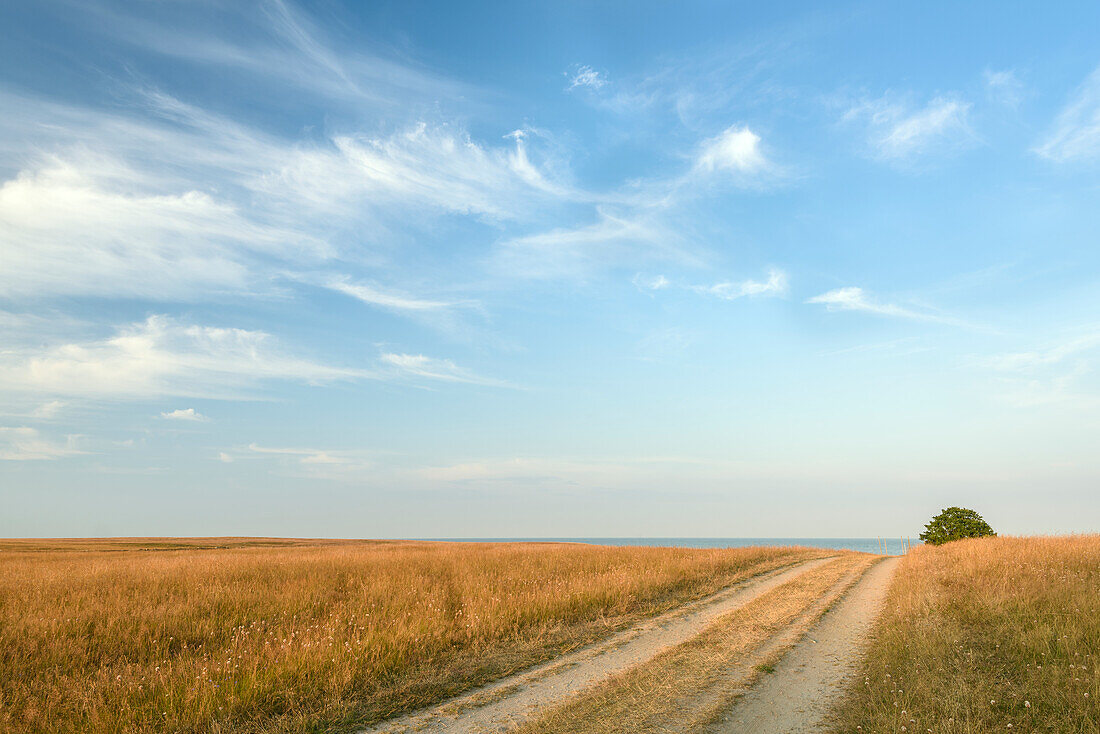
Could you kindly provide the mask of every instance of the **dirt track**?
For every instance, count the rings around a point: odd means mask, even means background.
[[[366,730],[364,734],[503,732],[509,730],[609,678],[648,661],[663,652],[692,638],[722,615],[740,607],[801,574],[828,562],[821,558],[760,576],[699,601],[642,623],[599,643],[415,714],[382,723]],[[763,655],[772,649],[777,653],[798,640],[781,658],[772,674],[760,676],[713,726],[704,729],[710,734],[789,734],[818,730],[830,704],[858,661],[863,640],[881,605],[898,559],[892,557],[874,565],[801,639],[793,628],[764,641],[757,652],[746,659],[739,679]]]
[[[691,638],[721,615],[739,607],[800,574],[824,563],[829,559],[818,559],[801,563],[793,567],[761,575],[700,601],[653,619],[647,620],[607,640],[519,674],[496,681],[459,698],[415,714],[379,724],[365,731],[369,734],[412,732],[427,734],[446,732],[464,733],[504,731],[574,694],[609,677],[648,660],[663,651]]]
[[[889,558],[871,568],[857,584],[776,665],[774,673],[764,676],[735,703],[725,721],[711,730],[712,734],[795,734],[820,731],[830,708],[858,665],[864,640],[881,607],[898,559]]]

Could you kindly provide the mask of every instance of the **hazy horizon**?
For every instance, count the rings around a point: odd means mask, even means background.
[[[1005,535],[1100,530],[1100,55],[1097,4],[903,4],[413,3],[145,3],[52,1],[1,6],[0,127],[0,537],[78,536],[912,538],[944,506],[972,506]]]

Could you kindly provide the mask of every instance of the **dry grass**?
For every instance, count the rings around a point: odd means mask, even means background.
[[[716,620],[697,636],[616,677],[517,729],[522,734],[632,734],[636,732],[696,732],[726,711],[739,690],[750,681],[782,651],[777,647],[757,660],[755,652],[782,631],[788,645],[798,638],[878,557],[847,552],[839,558],[804,573]]]
[[[1100,596],[1100,535],[1070,537],[993,538],[953,542],[940,547],[916,547],[900,563],[866,664],[865,677],[838,714],[836,732],[930,732],[941,734],[1004,732],[1057,732],[1061,734],[1094,734],[1100,730]]]
[[[713,592],[735,581],[821,553],[808,550],[765,548],[723,550],[597,547],[568,544],[455,544],[404,542],[318,542],[260,539],[116,540],[106,541],[4,541],[0,547],[0,730],[18,732],[229,732],[341,731],[423,706],[599,638],[629,622]]]

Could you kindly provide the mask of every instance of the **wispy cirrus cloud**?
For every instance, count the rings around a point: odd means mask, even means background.
[[[333,367],[288,353],[266,332],[191,324],[156,314],[143,321],[120,327],[111,337],[14,350],[0,354],[0,387],[8,391],[108,399],[137,399],[169,395],[219,397],[240,397],[270,381],[291,381],[320,383],[376,377],[370,370]]]
[[[416,121],[383,136],[349,132],[304,140],[279,138],[211,113],[156,90],[135,90],[132,107],[107,112],[50,103],[0,92],[18,113],[0,120],[0,165],[18,171],[0,185],[0,296],[104,295],[166,300],[191,300],[217,293],[247,294],[268,291],[279,273],[311,271],[337,261],[362,263],[381,242],[349,233],[394,227],[429,228],[434,218],[455,214],[500,221],[527,220],[574,196],[534,159],[531,142],[523,135],[492,146],[475,141],[460,127]],[[46,151],[28,160],[27,150]]]
[[[976,365],[993,370],[997,377],[996,384],[999,398],[1011,404],[1022,407],[1031,407],[1061,403],[1067,403],[1091,409],[1100,404],[1100,395],[1087,387],[1086,379],[1095,373],[1096,354],[1100,349],[1100,331],[1093,327],[1063,341],[1028,351],[1007,353],[974,359]]]
[[[503,387],[510,386],[506,382],[478,375],[455,364],[452,360],[429,357],[421,354],[383,353],[380,357],[380,364],[395,376],[408,378],[488,386]]]
[[[79,436],[69,435],[63,443],[46,438],[35,428],[23,426],[17,427],[0,427],[0,460],[13,461],[34,461],[59,459],[86,453],[78,448]]]
[[[1062,163],[1075,160],[1092,160],[1100,158],[1100,66],[1084,80],[1057,116],[1049,132],[1033,149],[1036,154],[1053,162]]]
[[[427,299],[389,291],[372,284],[351,281],[347,276],[327,278],[323,281],[324,287],[351,297],[364,303],[397,312],[425,312],[446,310],[463,304],[457,302]]]
[[[42,420],[48,420],[53,418],[67,405],[64,401],[56,400],[50,400],[41,404],[31,412],[31,417]]]
[[[996,369],[1003,372],[1032,373],[1078,358],[1100,347],[1100,331],[1094,331],[1061,343],[1050,346],[1044,349],[1002,354],[992,358],[987,362]]]
[[[576,65],[571,72],[566,72],[566,76],[570,78],[569,90],[579,88],[587,88],[597,90],[608,84],[606,78],[590,66],[586,65]]]
[[[171,396],[240,399],[262,396],[266,388],[283,381],[317,385],[363,380],[407,380],[504,386],[508,383],[476,375],[448,359],[389,352],[382,353],[366,367],[336,367],[291,352],[268,332],[194,324],[158,314],[139,322],[117,327],[112,337],[67,341],[45,346],[24,344],[0,354],[0,388],[13,394],[73,396],[104,400],[127,400]],[[161,414],[171,420],[205,420],[191,408]]]
[[[420,122],[386,137],[340,135],[332,137],[329,145],[287,152],[284,166],[254,184],[274,197],[301,199],[320,209],[327,209],[348,215],[366,208],[371,211],[397,206],[483,216],[495,219],[525,218],[533,203],[567,195],[567,187],[556,185],[530,161],[530,150],[523,136],[511,136],[512,144],[492,147],[473,141],[464,130]]]
[[[701,265],[702,260],[697,247],[681,234],[684,228],[675,224],[677,207],[685,201],[697,198],[704,189],[728,184],[745,189],[771,187],[783,181],[788,172],[766,155],[759,135],[745,125],[734,125],[701,142],[691,155],[689,168],[675,176],[634,181],[631,186],[618,192],[599,194],[573,192],[574,201],[594,203],[597,221],[579,226],[563,227],[505,240],[498,249],[495,260],[500,270],[523,277],[542,278],[584,278],[602,269],[645,260]]]
[[[667,290],[672,284],[670,280],[663,275],[648,276],[638,273],[632,278],[632,282],[636,288],[643,292],[651,293],[655,291]]]
[[[308,448],[282,447],[263,447],[253,443],[248,446],[248,450],[254,454],[296,457],[302,464],[350,464],[358,458],[346,452]]]
[[[935,97],[922,106],[914,104],[907,98],[889,94],[877,99],[864,100],[849,107],[842,117],[844,122],[861,123],[865,126],[867,147],[873,156],[885,161],[903,163],[931,153],[944,154],[968,145],[975,140],[969,121],[970,103],[954,95]]]
[[[496,268],[511,275],[532,278],[585,277],[605,267],[620,266],[640,259],[689,263],[699,262],[687,250],[681,237],[665,224],[662,218],[633,211],[623,214],[602,206],[597,211],[598,221],[573,228],[560,228],[508,240],[500,246],[496,255]]]
[[[983,75],[987,96],[992,102],[1012,108],[1018,107],[1024,96],[1024,85],[1013,70],[1009,69],[996,71],[987,68]]]
[[[904,306],[878,300],[859,287],[842,287],[807,299],[806,303],[824,305],[828,311],[852,311],[869,313],[882,316],[943,323],[961,326],[965,323],[951,317],[925,309]]]
[[[81,27],[116,41],[180,61],[249,78],[261,96],[276,90],[285,93],[289,83],[296,94],[317,97],[328,103],[360,111],[378,109],[390,111],[414,103],[428,105],[477,98],[481,92],[474,86],[411,62],[370,53],[362,44],[343,44],[292,2],[268,0],[258,7],[212,4],[196,8],[194,12],[176,15],[170,30],[156,17],[155,9],[125,3],[122,9],[103,3],[84,3],[72,10],[94,20]]]
[[[748,296],[776,296],[785,294],[788,289],[788,277],[784,271],[773,268],[768,271],[766,280],[759,280],[747,279],[740,281],[728,282],[721,282],[706,286],[693,286],[692,289],[700,293],[713,296],[725,300],[734,300]]]
[[[331,449],[295,446],[267,446],[252,443],[245,447],[238,447],[218,452],[217,459],[224,464],[232,464],[238,461],[258,460],[270,464],[276,472],[288,475],[335,481],[357,481],[377,472],[375,452],[352,449]]]
[[[294,259],[306,248],[322,258],[326,247],[304,234],[251,220],[234,206],[196,189],[161,194],[151,178],[114,159],[86,155],[82,160],[50,158],[38,168],[25,171],[0,185],[0,295],[15,297],[54,295],[99,295],[186,299],[213,291],[249,291],[257,276],[248,264],[260,255]]]
[[[745,297],[764,296],[779,296],[788,292],[788,277],[785,271],[775,268],[769,268],[765,279],[759,280],[750,278],[737,281],[723,281],[706,285],[691,284],[691,285],[678,284],[661,275],[650,278],[639,273],[633,277],[632,282],[640,291],[650,293],[671,288],[687,289],[699,294],[730,301]]]

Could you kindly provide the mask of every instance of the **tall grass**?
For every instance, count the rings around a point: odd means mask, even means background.
[[[0,729],[22,732],[222,732],[339,731],[422,706],[605,635],[624,623],[714,591],[743,577],[819,553],[804,550],[763,548],[723,550],[597,547],[567,544],[281,543],[274,541],[219,540],[215,541],[110,541],[91,551],[86,541],[40,545],[7,541],[0,550]]]
[[[1057,732],[1067,734],[1100,733],[1100,561],[1100,535],[1065,537],[1000,537],[953,542],[939,547],[917,546],[901,561],[859,685],[839,712],[836,732],[933,732],[943,734],[1003,732]]]

